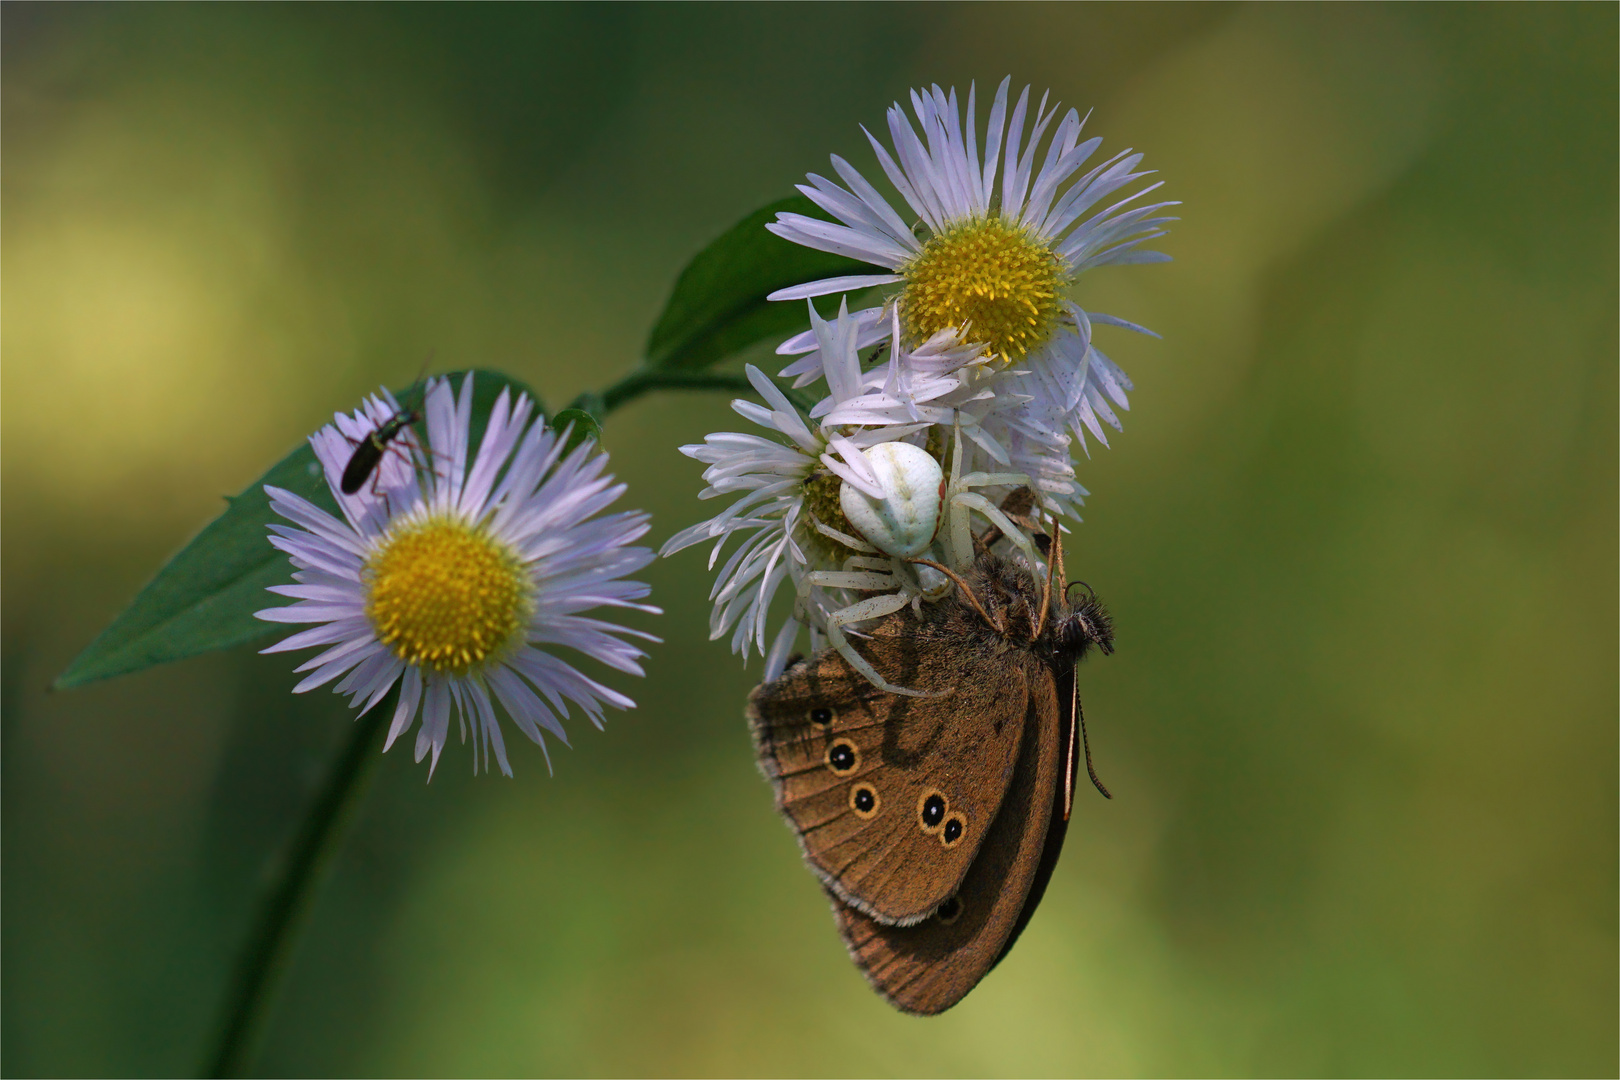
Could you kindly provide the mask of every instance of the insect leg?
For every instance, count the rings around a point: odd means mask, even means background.
[[[867,599],[833,613],[827,619],[828,642],[854,669],[876,687],[888,693],[915,697],[942,696],[896,686],[884,679],[869,662],[854,649],[843,632],[843,626],[893,613],[906,605],[910,598],[902,592]]]
[[[1004,514],[982,495],[965,491],[956,495],[952,500],[954,504],[969,507],[979,511],[995,526],[1000,529],[1027,559],[1033,573],[1039,566],[1039,560],[1029,536],[1022,530],[1017,528]]]
[[[1053,593],[1054,578],[1057,574],[1062,558],[1061,540],[1054,515],[1053,526],[1053,546],[1049,560],[1042,596],[1040,612],[1031,639],[1033,641],[1039,639],[1044,629],[1050,610]]]
[[[924,558],[912,558],[910,562],[931,567],[947,575],[956,585],[960,593],[975,609],[988,625],[995,627],[999,633],[1005,633],[1005,625],[999,620],[991,617],[977,596],[968,585],[957,573],[940,563]]]

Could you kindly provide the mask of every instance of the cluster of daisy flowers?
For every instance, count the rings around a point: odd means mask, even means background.
[[[568,452],[566,435],[549,428],[526,395],[501,391],[475,454],[470,454],[473,378],[469,373],[455,392],[447,379],[430,379],[424,393],[425,444],[398,419],[409,416],[387,392],[315,433],[310,441],[343,518],[283,489],[266,486],[272,509],[291,524],[271,526],[271,543],[290,556],[295,583],[270,589],[297,602],[257,612],[258,618],[276,623],[315,624],[263,651],[326,647],[297,670],[309,673],[294,689],[300,693],[331,682],[363,712],[376,707],[397,684],[399,691],[387,737],[389,747],[420,718],[414,757],[431,756],[430,777],[446,742],[453,715],[463,741],[474,736],[474,769],[493,758],[505,775],[512,775],[495,704],[544,752],[546,731],[567,744],[562,720],[574,704],[600,728],[604,707],[629,708],[635,703],[553,654],[567,648],[620,671],[640,676],[642,651],[622,638],[644,635],[582,613],[602,606],[658,611],[640,602],[649,588],[626,578],[652,561],[652,551],[632,544],[649,529],[645,513],[601,513],[625,491],[604,470],[607,458],[588,441]],[[344,474],[359,453],[382,430],[398,431],[356,491],[345,493]]]
[[[963,116],[956,93],[933,88],[910,95],[917,126],[898,102],[887,113],[892,148],[866,132],[883,173],[910,211],[903,216],[861,173],[840,157],[830,159],[841,184],[812,173],[799,189],[837,222],[784,212],[767,229],[793,243],[862,260],[885,272],[812,281],[771,294],[771,300],[807,302],[812,329],[781,344],[777,354],[796,358],[778,373],[796,390],[817,387],[822,395],[805,411],[755,366],[747,372],[764,405],[738,400],[732,407],[763,433],[717,433],[681,451],[706,465],[704,499],[737,496],[723,512],[670,538],[661,554],[712,541],[710,568],[720,565],[712,594],[711,637],[729,637],[734,652],[764,654],[766,680],[779,674],[806,628],[812,651],[831,644],[877,685],[894,692],[844,641],[873,618],[948,595],[952,582],[930,567],[959,568],[972,559],[971,524],[981,518],[1036,562],[1029,535],[997,509],[1018,487],[1032,490],[1041,517],[1076,518],[1086,492],[1077,482],[1070,449],[1090,436],[1107,446],[1104,425],[1117,429],[1132,382],[1091,340],[1096,323],[1150,334],[1134,323],[1082,309],[1071,296],[1080,274],[1099,266],[1167,260],[1139,245],[1165,233],[1167,202],[1146,201],[1157,182],[1121,192],[1143,177],[1140,155],[1127,150],[1094,163],[1101,139],[1082,138],[1083,118],[1042,101],[1031,113],[1028,87],[1009,110],[1009,78],[997,89],[980,145],[975,93],[970,87]],[[779,626],[771,627],[772,601],[785,583],[792,588],[793,608]],[[820,318],[814,299],[843,296],[835,319]],[[878,299],[851,312],[849,297]]]
[[[729,637],[734,652],[765,655],[765,679],[777,677],[806,629],[811,650],[832,646],[878,687],[900,694],[847,642],[876,619],[948,597],[990,528],[1011,556],[1039,566],[1033,534],[1077,513],[1086,493],[1077,481],[1070,450],[1119,426],[1131,381],[1091,340],[1096,323],[1149,333],[1133,323],[1082,309],[1072,296],[1080,274],[1097,266],[1164,260],[1140,245],[1164,233],[1166,202],[1147,202],[1140,155],[1125,151],[1093,164],[1101,140],[1082,137],[1082,117],[1021,94],[1011,109],[1006,79],[990,107],[982,145],[973,89],[964,104],[937,87],[910,95],[915,122],[898,103],[888,111],[889,146],[867,133],[880,168],[909,211],[904,215],[846,160],[831,158],[841,184],[812,173],[800,190],[835,221],[784,212],[767,228],[787,241],[869,262],[877,273],[812,281],[770,294],[772,300],[807,304],[811,329],[780,344],[786,387],[752,365],[747,376],[764,403],[732,403],[756,431],[716,433],[681,451],[705,464],[703,498],[733,498],[720,513],[669,538],[662,554],[712,542],[712,638]],[[600,728],[605,709],[634,703],[556,655],[566,649],[626,674],[641,675],[639,633],[585,613],[600,607],[648,610],[646,585],[627,579],[655,557],[634,543],[649,530],[645,513],[604,511],[622,494],[595,446],[551,429],[528,396],[501,392],[475,452],[471,448],[473,376],[454,388],[446,378],[427,381],[420,410],[403,410],[386,391],[310,437],[341,518],[288,491],[269,486],[272,543],[291,558],[294,583],[271,589],[295,602],[255,613],[266,621],[309,625],[265,652],[318,648],[296,693],[331,683],[364,713],[398,689],[387,745],[419,722],[414,753],[436,767],[454,719],[475,744],[474,765],[511,773],[496,707],[543,750],[575,706]],[[773,627],[773,600],[789,585],[792,609]],[[837,296],[837,316],[824,320],[814,302]]]

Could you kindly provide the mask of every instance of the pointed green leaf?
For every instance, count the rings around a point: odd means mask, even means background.
[[[828,277],[887,271],[848,257],[813,250],[775,236],[763,227],[783,211],[825,219],[825,215],[805,196],[794,196],[771,204],[748,216],[701,251],[684,269],[646,344],[646,361],[652,368],[694,370],[704,368],[766,337],[784,337],[809,325],[803,302],[770,302],[764,298],[775,290]]]
[[[311,448],[306,443],[285,457],[241,494],[228,500],[230,506],[169,561],[135,599],[55,681],[55,688],[64,689],[209,651],[260,640],[285,628],[253,618],[253,612],[275,604],[278,598],[264,591],[268,586],[291,583],[291,567],[285,554],[269,546],[267,524],[281,519],[272,513],[263,487],[267,484],[293,491],[336,516],[340,514]],[[505,387],[535,395],[522,384],[497,373],[479,371],[475,382],[471,447],[476,447],[498,394]]]

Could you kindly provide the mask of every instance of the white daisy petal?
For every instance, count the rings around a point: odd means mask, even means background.
[[[385,741],[384,752],[391,747],[400,734],[408,730],[415,717],[423,686],[423,680],[420,669],[413,666],[407,666],[402,677],[400,691],[394,715]]]
[[[866,135],[885,173],[902,197],[913,210],[932,226],[938,220],[924,203],[908,178],[906,171],[902,170],[879,140],[868,131],[863,124],[862,131]]]
[[[881,238],[880,234],[791,213],[778,214],[778,220],[767,225],[768,230],[791,242],[846,256],[877,265],[893,265],[904,259],[905,251],[897,245]]]
[[[1158,333],[1140,325],[1117,317],[1100,313],[1093,312],[1087,313],[1092,322],[1114,326],[1158,339],[1162,337]]]
[[[868,181],[844,159],[837,155],[831,155],[831,161],[835,170],[861,202],[882,225],[886,234],[909,251],[914,251],[920,247],[912,231],[890,205]]]
[[[420,762],[431,750],[430,779],[437,766],[447,735],[451,709],[451,692],[448,684],[441,679],[429,679],[414,754],[415,761]]]
[[[885,284],[891,284],[902,280],[898,275],[860,275],[832,278],[779,290],[768,295],[768,300],[797,300],[838,293],[845,293]],[[811,245],[823,250],[834,251],[835,248],[822,244]],[[838,252],[846,255],[850,252]]]

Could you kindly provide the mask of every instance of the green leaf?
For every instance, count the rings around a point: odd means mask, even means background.
[[[568,408],[559,412],[553,420],[553,427],[560,432],[572,426],[564,451],[565,455],[572,452],[578,445],[588,439],[600,446],[602,439],[602,428],[596,417],[586,410],[578,408]]]
[[[825,215],[805,196],[794,196],[771,204],[748,216],[701,251],[683,270],[662,313],[652,331],[646,347],[646,364],[659,369],[700,370],[766,337],[783,336],[808,324],[803,302],[769,302],[764,297],[775,290],[828,277],[887,271],[848,257],[813,250],[775,236],[763,227],[781,212],[793,212],[824,219]]]
[[[278,598],[264,591],[268,586],[291,583],[291,567],[285,554],[269,546],[267,524],[282,520],[272,512],[263,489],[267,483],[296,493],[336,516],[341,516],[311,448],[306,443],[285,457],[238,496],[228,499],[229,507],[168,562],[134,600],[60,675],[53,686],[60,690],[206,652],[252,642],[285,631],[286,627],[253,618],[253,612],[276,604]],[[509,386],[539,400],[525,385],[496,373],[479,371],[475,380],[471,445],[474,453],[500,390]]]

